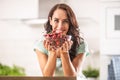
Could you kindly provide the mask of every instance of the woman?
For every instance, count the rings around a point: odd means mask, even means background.
[[[38,57],[39,62],[40,66],[43,76],[54,76],[56,69],[57,69],[61,68],[64,76],[77,76],[79,71],[81,71],[82,63],[87,52],[87,46],[85,42],[84,43],[84,39],[79,36],[79,30],[78,23],[77,23],[75,15],[71,8],[68,5],[64,4],[56,4],[50,11],[48,16],[48,20],[44,27],[45,27],[46,33],[49,33],[55,30],[56,32],[60,32],[61,31],[63,35],[71,35],[72,37],[73,38],[69,41],[65,41],[62,46],[56,49],[51,48],[51,46],[47,40],[41,41],[36,44],[34,49]]]

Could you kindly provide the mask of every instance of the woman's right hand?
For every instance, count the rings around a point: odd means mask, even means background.
[[[51,43],[47,40],[44,40],[44,46],[49,52],[50,53],[56,54],[56,50],[48,43]]]

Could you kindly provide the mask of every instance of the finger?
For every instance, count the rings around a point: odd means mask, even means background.
[[[51,51],[52,49],[52,48],[49,44],[48,46],[48,51]]]
[[[66,40],[62,47],[63,52],[64,51],[65,51],[69,50],[66,48],[68,48],[68,44]]]
[[[62,45],[61,50],[64,51],[65,47],[63,46]]]
[[[69,41],[66,41],[65,43],[66,51],[68,51],[69,45]]]
[[[46,44],[46,40],[44,40],[43,44],[46,49],[47,49]]]
[[[73,41],[71,40],[70,42],[72,46],[73,42]]]
[[[70,50],[73,43],[72,41],[68,41],[67,48],[69,50]]]
[[[44,42],[44,45],[47,50],[48,49],[49,43],[46,39]]]
[[[51,51],[56,51],[58,49],[55,47],[51,46]]]

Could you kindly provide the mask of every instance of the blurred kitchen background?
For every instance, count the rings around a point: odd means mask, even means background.
[[[83,65],[83,70],[86,70],[88,66],[92,66],[91,67],[99,70],[100,72],[99,80],[108,80],[109,75],[108,66],[110,64],[112,56],[120,55],[120,47],[119,49],[120,41],[120,35],[118,35],[116,39],[116,37],[109,37],[111,38],[106,37],[106,26],[106,8],[111,7],[116,7],[120,9],[120,0],[0,0],[0,63],[3,64],[11,66],[15,64],[16,65],[23,67],[25,70],[26,76],[39,76],[41,75],[40,68],[38,62],[37,57],[33,49],[35,42],[40,39],[44,32],[44,27],[43,29],[44,24],[46,21],[48,13],[52,6],[57,3],[65,3],[69,5],[72,8],[76,15],[80,28],[81,32],[84,36],[88,44],[90,52],[90,55],[86,57],[85,61]],[[118,18],[119,22],[120,20],[120,16]],[[120,11],[116,12],[120,14]]]

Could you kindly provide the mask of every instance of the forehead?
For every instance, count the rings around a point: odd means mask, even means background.
[[[67,16],[67,15],[66,11],[61,9],[56,9],[53,14],[52,18],[65,19],[69,18]]]

